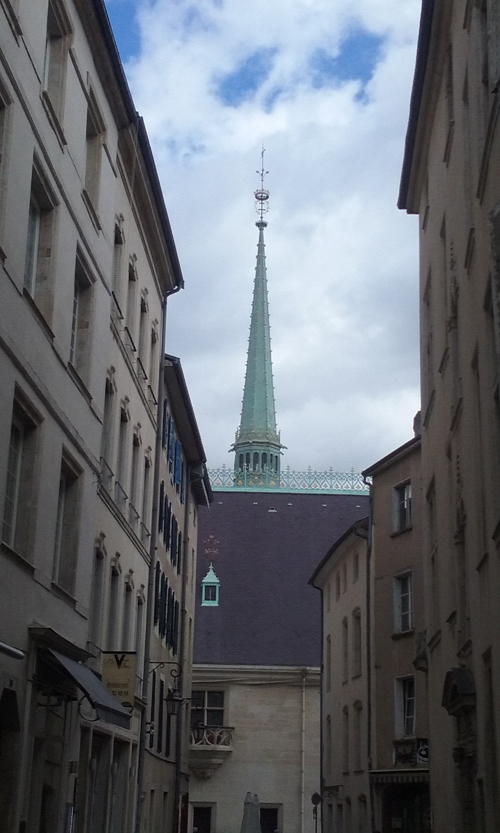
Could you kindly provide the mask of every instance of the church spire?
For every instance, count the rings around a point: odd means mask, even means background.
[[[252,481],[258,475],[259,485],[269,484],[270,480],[279,482],[281,444],[276,422],[271,353],[269,312],[265,255],[264,230],[267,226],[264,216],[268,209],[269,192],[264,188],[264,180],[267,173],[264,169],[264,147],[262,153],[262,167],[260,172],[261,186],[255,193],[256,207],[259,218],[256,224],[259,232],[248,350],[240,426],[237,431],[234,445],[235,455],[235,473],[247,471],[252,473]]]

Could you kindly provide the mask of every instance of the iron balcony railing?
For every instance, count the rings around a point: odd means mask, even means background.
[[[214,727],[199,725],[191,728],[190,733],[190,745],[193,747],[207,746],[212,747],[223,747],[230,748],[232,745],[232,735],[235,727]]]
[[[342,492],[368,494],[368,488],[361,474],[353,469],[349,472],[338,472],[331,469],[324,471],[316,471],[310,467],[305,471],[292,470],[289,466],[278,474],[269,468],[257,469],[246,467],[236,472],[233,468],[224,465],[208,471],[212,489],[267,488],[287,491]]]

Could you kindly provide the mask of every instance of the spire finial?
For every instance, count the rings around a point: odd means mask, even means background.
[[[255,204],[256,210],[259,215],[259,220],[256,224],[259,229],[263,229],[267,226],[267,222],[263,220],[263,215],[268,212],[269,207],[268,203],[269,197],[269,192],[264,187],[264,178],[270,172],[264,170],[264,157],[265,149],[262,145],[261,158],[261,170],[255,172],[260,175],[261,181],[261,187],[254,192],[256,202]]]

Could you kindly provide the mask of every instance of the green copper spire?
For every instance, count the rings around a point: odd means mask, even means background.
[[[268,226],[263,216],[268,209],[269,192],[264,189],[264,181],[263,148],[262,153],[261,188],[255,192],[256,205],[259,215],[259,219],[256,224],[259,232],[248,351],[240,425],[237,431],[234,445],[235,455],[235,474],[245,470],[262,475],[262,481],[269,485],[269,475],[279,482],[281,442],[276,422],[272,368],[269,312],[264,237],[264,229]]]

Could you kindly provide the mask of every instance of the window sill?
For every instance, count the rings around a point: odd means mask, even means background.
[[[26,558],[14,549],[4,542],[2,541],[0,544],[0,551],[7,556],[17,563],[27,571],[33,574],[35,570],[34,565]]]
[[[435,648],[441,641],[441,629],[438,629],[430,639],[428,642],[428,648],[429,652],[432,652]]]
[[[101,226],[100,220],[91,198],[86,189],[82,189],[82,198],[96,231],[100,232],[102,227]]]
[[[67,368],[70,376],[77,386],[82,394],[89,404],[92,402],[92,396],[86,385],[84,381],[72,363],[68,362]]]
[[[67,143],[62,127],[49,95],[46,90],[43,90],[41,94],[41,101],[50,124],[56,135],[62,150],[64,149]]]
[[[17,43],[19,43],[19,39],[22,37],[22,30],[19,21],[18,17],[10,1],[11,0],[0,0],[0,4],[3,8],[5,12],[6,16],[15,38]]]
[[[401,529],[393,531],[390,535],[391,538],[393,538],[412,530],[412,524],[409,525]]]
[[[23,296],[28,304],[49,341],[53,344],[55,336],[44,315],[37,304],[35,299],[25,287],[23,287]]]
[[[51,585],[51,589],[54,594],[63,600],[70,603],[75,608],[77,601],[75,597],[69,592],[62,587],[56,582],[52,580]]]
[[[403,639],[414,635],[415,632],[413,628],[410,629],[405,631],[395,631],[391,636],[392,639],[395,640]]]

